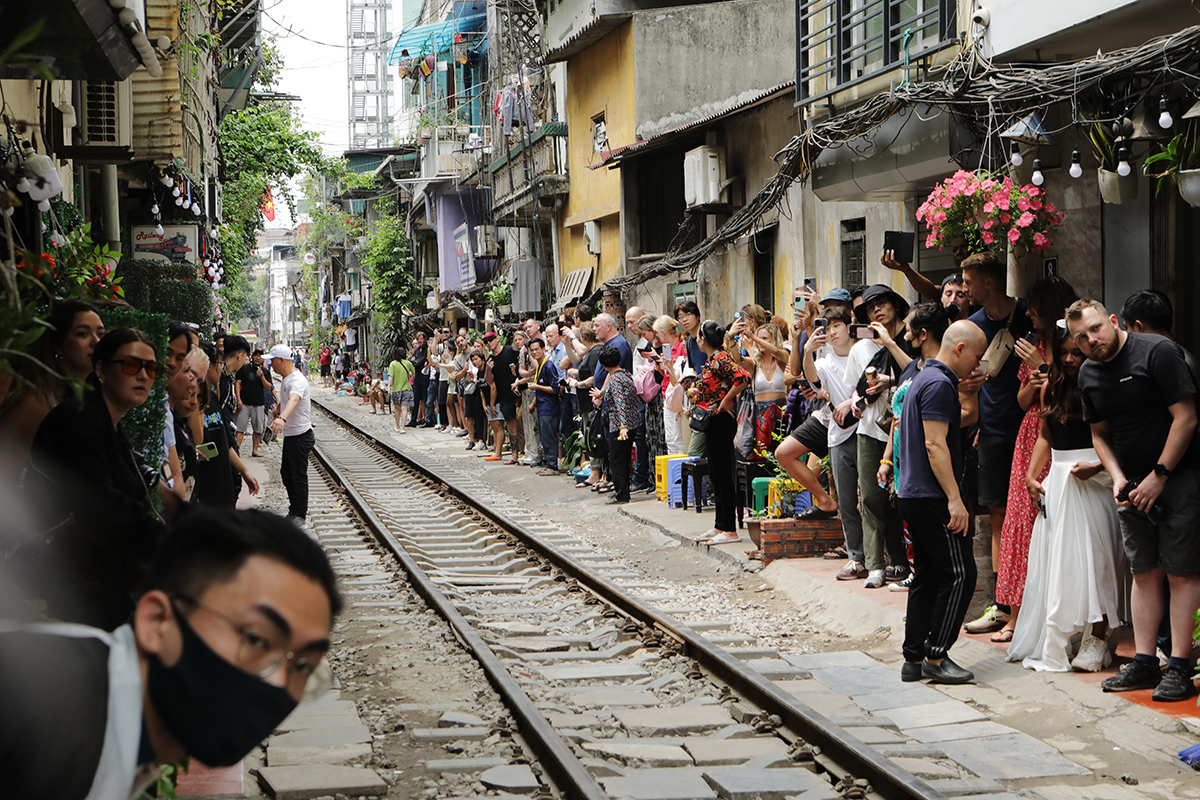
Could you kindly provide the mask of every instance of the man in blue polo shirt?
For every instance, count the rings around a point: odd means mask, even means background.
[[[948,327],[936,359],[928,359],[910,386],[902,411],[899,432],[904,464],[897,489],[902,513],[913,543],[914,577],[909,591],[901,677],[905,682],[926,678],[939,683],[957,684],[974,680],[974,674],[951,661],[946,653],[956,640],[975,586],[976,572],[968,514],[960,493],[963,464],[961,441],[961,407],[957,385],[978,367],[988,341],[978,325],[962,320]]]

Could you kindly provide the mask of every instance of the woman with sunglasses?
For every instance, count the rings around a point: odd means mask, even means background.
[[[42,513],[40,527],[48,544],[55,574],[39,590],[55,618],[113,630],[124,622],[133,608],[132,595],[140,587],[150,558],[165,527],[151,499],[149,484],[157,481],[157,465],[146,470],[131,447],[121,422],[125,414],[146,402],[155,381],[166,372],[148,336],[135,328],[120,328],[109,332],[97,343],[92,354],[93,369],[81,402],[72,396],[48,413],[35,435],[26,485]]]

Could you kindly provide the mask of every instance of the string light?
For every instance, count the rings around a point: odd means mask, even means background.
[[[1015,141],[1011,143],[1011,164],[1015,167],[1020,167],[1023,163],[1023,157],[1020,152],[1019,143]]]
[[[1041,170],[1041,164],[1039,159],[1035,159],[1033,163],[1033,173],[1031,178],[1032,182],[1035,186],[1042,186],[1044,183],[1044,176]]]
[[[1076,179],[1081,177],[1083,173],[1081,165],[1081,153],[1077,150],[1073,150],[1071,157],[1071,165],[1069,169],[1069,173],[1071,177]]]
[[[165,232],[163,227],[161,223],[155,226],[154,233],[158,236],[163,236]]]
[[[1118,163],[1117,172],[1119,176],[1124,177],[1129,176],[1131,172],[1131,167],[1129,163],[1130,154],[1127,148],[1122,147],[1117,150]]]
[[[1159,126],[1165,129],[1171,128],[1174,120],[1170,112],[1166,98],[1163,96],[1160,100],[1159,108],[1160,114],[1158,121]]]

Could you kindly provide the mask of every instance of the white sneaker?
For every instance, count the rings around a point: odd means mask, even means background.
[[[1082,644],[1078,653],[1070,663],[1073,670],[1083,672],[1097,672],[1111,664],[1112,657],[1105,641],[1092,635],[1089,630],[1084,636]]]
[[[881,588],[885,582],[885,571],[881,569],[869,571],[868,576],[864,584],[864,588],[872,589]]]
[[[911,572],[908,577],[901,581],[890,584],[889,590],[893,592],[906,592],[910,589],[913,579],[913,575]]]

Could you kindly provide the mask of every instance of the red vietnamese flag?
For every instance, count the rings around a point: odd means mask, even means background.
[[[265,217],[269,221],[275,221],[275,208],[269,186],[267,187],[261,207],[261,210]]]

